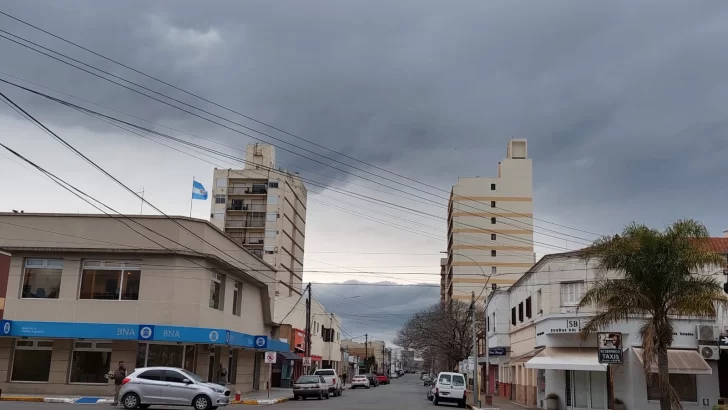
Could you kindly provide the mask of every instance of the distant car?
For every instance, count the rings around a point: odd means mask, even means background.
[[[432,400],[435,405],[439,405],[441,403],[457,403],[459,407],[463,408],[466,407],[467,396],[466,393],[465,379],[463,375],[459,373],[445,372],[438,373],[438,375],[434,385],[434,395]]]
[[[380,383],[381,384],[389,384],[390,382],[389,377],[385,374],[380,374],[382,373],[378,374],[377,373],[376,377]]]
[[[433,380],[428,376],[423,376],[422,378],[424,387],[425,386],[430,386],[432,383],[433,385]]]
[[[331,369],[320,369],[315,371],[314,370],[314,375],[323,376],[327,383],[329,389],[329,393],[332,393],[334,397],[343,395],[343,387],[340,379],[337,375],[335,370]]]
[[[374,387],[378,387],[379,385],[380,384],[378,379],[374,374],[370,373],[366,373],[365,376],[369,379],[370,385],[370,386]]]
[[[367,389],[371,388],[370,387],[370,382],[366,375],[358,375],[354,376],[351,382],[351,389],[354,389],[360,387],[364,387]]]
[[[207,410],[230,404],[230,390],[223,386],[203,381],[200,377],[184,369],[171,367],[150,367],[146,368],[138,368],[133,372],[123,379],[119,395],[122,405],[127,409],[145,409],[152,405],[167,405],[192,407],[198,410]]]
[[[399,377],[398,373],[394,372],[396,373],[391,374],[390,378],[393,379],[398,379]]]
[[[302,375],[294,382],[293,389],[294,400],[298,400],[300,398],[306,399],[308,397],[316,397],[320,400],[323,398],[329,399],[329,387],[323,376],[315,375]]]

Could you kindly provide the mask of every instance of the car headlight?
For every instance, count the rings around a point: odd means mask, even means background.
[[[224,392],[224,390],[215,388],[212,388],[213,391],[219,394],[223,394]]]

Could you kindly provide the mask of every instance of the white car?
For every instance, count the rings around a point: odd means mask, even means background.
[[[398,379],[399,377],[398,373],[395,372],[390,375],[390,379]]]
[[[463,408],[466,407],[467,396],[466,395],[466,385],[465,378],[461,373],[444,372],[440,372],[437,377],[434,387],[433,402],[436,406],[440,403],[457,403],[459,407]]]
[[[351,389],[354,389],[360,387],[364,387],[367,389],[371,388],[370,387],[370,383],[368,378],[364,375],[358,375],[354,376],[351,382]]]
[[[329,391],[334,397],[343,395],[343,388],[341,380],[337,375],[335,369],[319,369],[312,374],[323,376],[327,383]]]

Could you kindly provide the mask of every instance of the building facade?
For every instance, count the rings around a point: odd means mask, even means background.
[[[210,381],[219,380],[219,369],[222,364],[229,369],[227,381],[232,391],[249,391],[265,387],[267,366],[263,366],[263,351],[288,352],[288,345],[274,337],[273,302],[275,291],[275,269],[232,240],[208,222],[184,217],[144,216],[121,216],[25,213],[21,214],[0,214],[0,248],[11,255],[0,338],[0,389],[6,392],[71,395],[111,395],[113,387],[104,376],[123,360],[128,370],[157,365],[184,367]]]
[[[497,328],[504,318],[496,313],[505,309],[508,313],[510,352],[507,363],[499,364],[500,394],[520,403],[544,408],[546,394],[557,394],[562,410],[599,410],[609,408],[607,365],[599,364],[596,334],[583,342],[579,336],[581,328],[596,312],[593,308],[576,308],[589,286],[604,275],[596,271],[594,261],[584,262],[578,251],[544,256],[508,290],[508,304],[496,297],[490,300],[494,307]],[[718,377],[718,361],[720,354],[717,341],[720,331],[714,319],[698,318],[675,318],[675,339],[669,355],[671,382],[676,386],[685,408],[708,408],[717,402],[719,396]],[[613,366],[614,396],[624,402],[627,409],[659,409],[659,390],[648,386],[641,359],[641,341],[638,333],[643,321],[638,316],[601,330],[622,335],[620,344],[624,357],[624,364]],[[606,276],[616,278],[615,274],[607,271]]]
[[[255,143],[246,146],[246,164],[243,170],[223,169],[214,169],[213,198],[211,205],[211,222],[230,236],[237,244],[246,248],[276,269],[278,284],[276,288],[276,296],[284,297],[302,294],[302,282],[305,236],[307,193],[306,189],[298,175],[276,167],[274,146]]]
[[[388,368],[390,358],[384,341],[372,340],[366,343],[357,342],[350,340],[343,340],[341,343],[343,347],[347,349],[351,355],[360,357],[360,367],[362,367],[365,360],[368,357],[374,356],[375,360],[374,368],[370,369],[360,369],[360,373],[374,372],[377,373],[386,373]]]
[[[498,163],[498,177],[460,177],[457,184],[453,186],[448,207],[448,247],[447,276],[444,293],[447,300],[470,301],[472,292],[484,300],[489,290],[483,291],[484,286],[510,286],[534,263],[533,248],[532,162],[527,155],[527,141],[522,139],[509,140],[506,158]]]

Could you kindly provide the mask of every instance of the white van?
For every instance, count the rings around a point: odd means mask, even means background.
[[[436,406],[440,403],[457,403],[458,407],[465,408],[467,399],[466,392],[466,383],[465,376],[459,373],[445,372],[440,372],[437,377],[434,387],[433,402]]]

